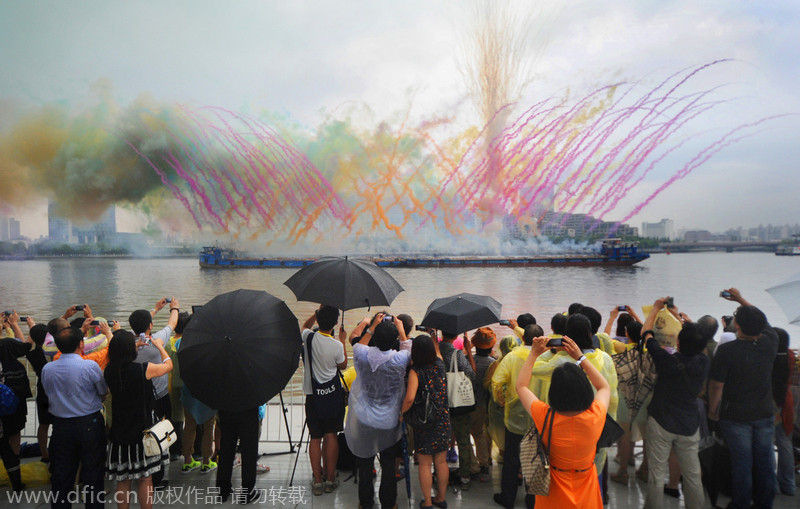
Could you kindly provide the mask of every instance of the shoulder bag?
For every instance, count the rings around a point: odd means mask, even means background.
[[[427,387],[427,380],[417,374],[419,382],[417,391],[414,402],[410,408],[403,415],[403,419],[405,423],[415,429],[427,429],[432,426],[434,419],[435,405],[431,397]]]
[[[149,428],[144,430],[142,442],[145,457],[162,456],[164,452],[168,450],[170,446],[177,441],[177,434],[171,422],[166,419],[162,419]],[[145,417],[149,422],[147,407],[148,398],[155,396],[147,388],[146,368],[147,363],[142,364],[144,381],[144,397],[143,404]]]
[[[19,406],[19,399],[12,389],[7,385],[5,383],[5,378],[1,363],[0,366],[0,416],[6,416],[14,414]]]
[[[311,406],[317,417],[332,418],[337,418],[344,414],[344,410],[346,402],[345,397],[345,392],[340,381],[338,369],[337,374],[331,379],[322,383],[316,381],[313,373],[312,341],[316,333],[311,333],[306,340],[306,348],[308,355],[308,367],[310,374],[312,388],[311,401]]]
[[[552,441],[552,427],[554,419],[554,410],[549,407],[543,423],[542,434],[539,434],[534,422],[523,438],[520,445],[520,456],[521,468],[527,494],[545,496],[549,495],[550,479],[549,445]],[[547,447],[545,447],[542,439],[549,422],[550,439]]]
[[[457,355],[459,350],[454,350],[451,356],[450,367],[446,374],[448,404],[450,408],[467,407],[475,405],[475,400],[472,383],[466,373],[458,370]]]

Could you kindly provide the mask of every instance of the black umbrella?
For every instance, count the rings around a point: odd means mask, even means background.
[[[467,293],[463,293],[453,296],[437,299],[430,304],[420,325],[456,334],[458,334],[487,325],[499,322],[502,305],[492,297]]]
[[[302,343],[297,319],[284,302],[263,291],[239,289],[216,297],[196,311],[184,332],[178,352],[182,379],[193,396],[214,409],[236,411],[260,406],[282,391],[298,367]]]
[[[324,257],[301,269],[287,280],[284,284],[290,288],[298,300],[319,303],[335,307],[344,311],[357,308],[384,305],[388,306],[403,289],[401,285],[383,269],[371,261],[344,257]]]

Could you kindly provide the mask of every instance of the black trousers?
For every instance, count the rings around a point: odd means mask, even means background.
[[[501,496],[508,507],[513,506],[515,500],[517,495],[518,485],[518,477],[521,471],[520,456],[520,446],[523,436],[512,432],[506,428],[505,433],[505,440],[503,461],[501,477]],[[525,504],[528,509],[533,509],[535,502],[535,496],[526,494],[525,497]]]
[[[104,420],[100,411],[86,416],[71,418],[62,418],[54,417],[53,428],[49,446],[51,481],[51,489],[57,500],[51,504],[52,508],[70,508],[71,504],[68,500],[68,494],[73,490],[76,477],[80,466],[80,480],[84,487],[85,505],[87,509],[104,508],[101,495],[104,489],[104,473],[106,453],[106,433]]]
[[[399,442],[379,452],[379,460],[381,468],[381,481],[379,489],[379,498],[382,508],[391,508],[395,505],[397,497],[397,487],[395,462],[400,444]],[[359,504],[362,509],[369,509],[373,507],[374,499],[374,481],[372,475],[375,456],[367,458],[357,457],[358,475],[358,486]]]
[[[258,452],[258,430],[259,426],[258,407],[240,411],[218,411],[221,431],[221,447],[219,459],[217,478],[217,485],[223,498],[232,492],[231,479],[236,448],[238,441],[241,454],[241,468],[242,486],[245,496],[255,487]]]

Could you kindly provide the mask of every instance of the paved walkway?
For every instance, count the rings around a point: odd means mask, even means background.
[[[261,507],[312,508],[341,508],[354,509],[358,507],[357,488],[352,479],[345,481],[347,474],[341,471],[339,478],[342,482],[339,488],[331,494],[313,497],[310,490],[311,472],[304,444],[300,454],[293,485],[290,484],[296,454],[263,455],[258,461],[269,466],[272,471],[258,476],[257,487],[261,489],[261,498],[256,505]],[[201,474],[198,470],[187,475],[180,474],[180,462],[171,463],[167,477],[170,481],[168,489],[160,492],[155,504],[156,508],[199,507],[219,505],[218,496],[213,487],[217,473]],[[448,507],[454,509],[470,509],[499,507],[492,502],[492,494],[499,491],[500,465],[494,464],[491,470],[491,480],[486,483],[473,482],[470,491],[459,491],[449,490],[447,496]],[[642,508],[646,484],[632,478],[627,488],[611,482],[609,486],[609,509]],[[0,487],[0,507],[49,507],[44,497],[49,491],[49,486],[32,487],[26,490],[27,501],[11,502],[9,487]],[[416,467],[412,467],[410,504],[406,492],[405,481],[400,481],[398,487],[398,508],[418,507],[420,496]],[[775,501],[775,509],[797,509],[800,505],[800,498],[777,495]],[[272,453],[288,451],[288,445],[276,443],[261,443],[261,453]],[[665,496],[664,509],[677,509],[683,507],[683,501]],[[239,486],[240,470],[237,466],[234,470],[234,486]],[[524,508],[522,488],[515,507]],[[728,503],[728,499],[723,497],[718,503],[723,507]],[[233,499],[222,505],[228,507],[235,505]],[[107,482],[107,489],[113,490],[113,483]],[[375,496],[375,509],[381,507]],[[711,507],[707,500],[706,507]]]

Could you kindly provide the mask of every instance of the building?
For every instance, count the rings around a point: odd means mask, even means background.
[[[8,241],[10,237],[9,236],[9,221],[7,217],[0,215],[0,241]]]
[[[11,217],[8,221],[8,235],[10,241],[21,240],[20,222]]]
[[[84,224],[76,224],[58,215],[55,205],[51,202],[48,206],[48,236],[51,241],[73,244],[93,244],[99,242],[114,242],[117,232],[115,206],[109,207],[104,213],[100,220],[94,223]]]
[[[671,240],[675,238],[673,221],[669,219],[663,219],[659,222],[653,223],[642,222],[642,237],[648,238],[665,239]]]

